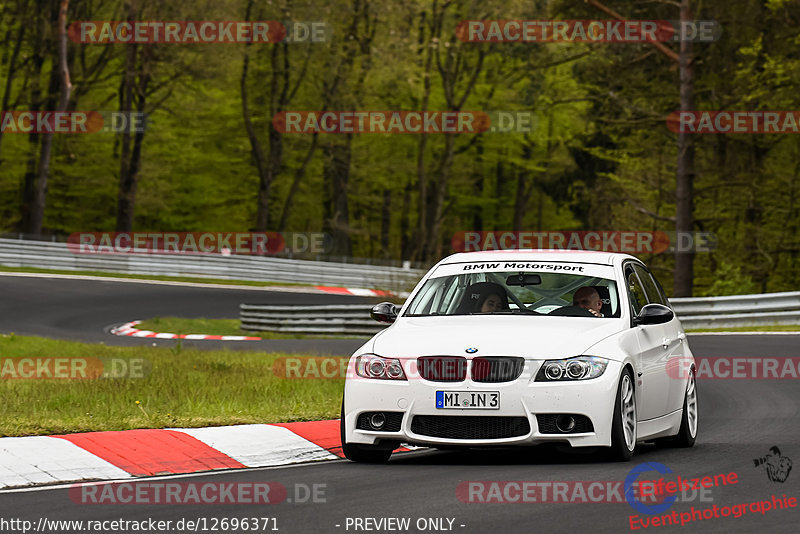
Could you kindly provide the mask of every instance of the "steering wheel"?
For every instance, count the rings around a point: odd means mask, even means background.
[[[546,315],[558,316],[581,317],[597,317],[590,312],[590,311],[575,305],[568,305],[551,311]]]

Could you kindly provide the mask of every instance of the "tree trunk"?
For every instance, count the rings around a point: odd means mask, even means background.
[[[69,0],[61,0],[58,18],[58,64],[52,66],[51,75],[50,94],[55,95],[58,91],[58,84],[60,80],[60,98],[56,111],[63,112],[67,109],[72,87],[70,79],[67,58],[67,36],[66,29]],[[53,139],[53,132],[43,133],[38,169],[38,174],[28,233],[35,234],[41,234],[45,208]]]
[[[314,132],[312,142],[301,165],[296,171],[289,191],[285,200],[278,228],[279,233],[285,231],[293,202],[293,200],[299,188],[300,183],[305,174],[308,165],[312,159],[318,143],[318,134]]]
[[[481,205],[473,210],[473,222],[471,230],[476,231],[483,231],[487,229],[485,226],[487,222],[493,223],[490,229],[494,229],[497,223],[493,213],[488,210],[486,191],[486,180],[483,165],[483,147],[482,138],[479,137],[475,145],[476,153],[472,175],[476,181],[475,184],[475,196],[481,199]],[[498,162],[496,169],[496,176],[500,176],[502,163]]]
[[[35,233],[35,226],[37,197],[36,199],[38,168],[37,164],[41,138],[41,134],[35,132],[28,135],[28,159],[22,187],[22,197],[20,231],[28,233]],[[43,100],[41,86],[41,81],[42,72],[46,59],[45,57],[49,50],[49,41],[47,37],[48,15],[43,11],[47,8],[42,5],[36,5],[40,12],[36,20],[38,33],[34,37],[35,47],[31,55],[31,63],[32,63],[30,89],[30,110],[35,113],[43,110]],[[54,68],[51,72],[51,86],[55,75]]]
[[[428,137],[426,133],[422,131],[419,135],[417,146],[417,197],[418,201],[417,212],[418,216],[416,233],[413,250],[411,254],[412,260],[420,260],[424,254],[426,236],[428,231],[426,214],[427,206],[427,178],[425,166],[425,155]],[[433,54],[431,43],[425,39],[426,13],[424,12],[420,15],[418,46],[418,53],[425,53],[425,58],[423,64],[423,92],[419,109],[423,113],[428,110],[431,88],[431,73]]]
[[[448,134],[445,138],[445,145],[444,152],[439,169],[437,173],[437,186],[430,201],[430,206],[428,214],[429,227],[426,244],[425,255],[425,259],[432,260],[437,257],[437,250],[439,249],[441,229],[444,213],[443,209],[452,165],[455,148],[455,134]]]
[[[412,243],[414,230],[411,226],[409,215],[412,209],[412,197],[414,186],[410,179],[404,188],[400,224],[400,233],[401,241],[400,245],[401,253],[401,259],[406,260],[412,257],[414,246]]]
[[[267,134],[268,155],[265,155],[252,121],[248,102],[247,79],[250,59],[249,50],[252,43],[247,42],[245,46],[245,51],[240,86],[243,118],[259,180],[257,199],[257,210],[255,230],[261,232],[268,230],[271,222],[270,212],[271,206],[271,186],[280,173],[283,165],[283,136],[274,128],[271,118],[285,110],[305,76],[305,67],[301,68],[294,88],[291,87],[290,72],[289,47],[287,43],[273,44],[270,53],[270,68],[269,103],[267,112],[270,119],[266,126]],[[296,190],[313,149],[298,173],[297,172],[291,189]],[[254,0],[249,0],[246,9],[245,20],[250,21]],[[281,219],[281,225],[285,224],[288,217],[288,208],[285,204]]]
[[[517,172],[517,185],[515,199],[513,221],[513,231],[521,231],[523,228],[523,220],[527,206],[528,198],[526,197],[527,187],[528,171],[524,169],[519,169]]]
[[[242,110],[244,125],[251,148],[251,155],[257,171],[259,182],[257,197],[257,211],[255,227],[255,231],[266,231],[268,224],[268,209],[270,181],[269,173],[267,169],[267,159],[252,123],[248,100],[247,79],[250,60],[249,51],[252,43],[248,42],[245,47],[242,70],[242,74],[240,78],[240,90],[242,102]],[[245,20],[250,20],[251,11],[253,6],[253,0],[249,0],[246,9]],[[273,73],[273,87],[275,78]],[[274,47],[279,46],[275,43]]]
[[[14,48],[8,61],[8,68],[6,74],[6,84],[4,90],[0,112],[3,112],[9,110],[9,105],[12,88],[12,84],[16,71],[16,64],[20,51],[26,27],[25,23],[20,23],[15,42]],[[2,143],[3,133],[1,128],[0,131],[0,147]]]
[[[28,157],[25,174],[23,178],[20,231],[29,233],[34,209],[37,169],[37,160],[36,156],[38,152],[40,135],[34,132],[28,135]],[[33,65],[30,89],[30,107],[32,112],[40,111],[42,107],[40,82],[41,72],[44,64],[43,45],[42,40],[37,40],[37,48],[33,54],[32,61]]]
[[[515,198],[513,221],[513,229],[516,231],[522,231],[524,218],[535,184],[534,180],[529,181],[530,171],[526,168],[521,168],[517,170],[517,190]],[[531,159],[533,154],[532,145],[525,143],[522,148],[522,157],[527,161]],[[551,157],[551,145],[550,141],[551,131],[548,126],[547,158],[545,165],[545,169]],[[544,173],[546,176],[546,169]]]
[[[371,67],[370,46],[375,36],[377,16],[370,16],[370,3],[354,0],[352,4],[352,17],[343,46],[344,56],[329,84],[325,84],[323,95],[323,106],[331,105],[338,110],[343,105],[352,105],[356,108],[360,107],[366,76]],[[348,192],[353,134],[347,134],[342,144],[332,141],[324,146],[325,155],[323,177],[327,195],[324,199],[325,222],[324,227],[330,230],[334,243],[334,255],[352,256],[352,239],[350,225]],[[363,59],[357,72],[353,74],[356,57],[360,54]],[[338,83],[343,80],[352,80],[351,84],[342,89]]]
[[[131,232],[133,229],[133,222],[141,161],[143,140],[145,133],[143,129],[136,131],[133,137],[133,146],[130,153],[125,175],[126,180],[120,184],[125,184],[125,195],[120,197],[120,202],[124,200],[125,208],[123,213],[124,219],[119,212],[118,217],[117,231],[124,232]],[[137,105],[137,110],[140,116],[144,116],[145,100],[144,91],[142,91],[142,95]],[[146,86],[146,82],[142,85]]]
[[[487,214],[485,200],[486,202],[485,191],[485,178],[482,172],[477,175],[477,178],[475,192],[477,197],[481,199],[481,203],[479,206],[472,210],[472,226],[469,230],[476,231],[484,231],[484,219]],[[477,165],[475,167],[482,171],[482,169]],[[490,216],[488,220],[492,220]],[[498,166],[502,164],[499,162]]]
[[[325,231],[331,235],[333,242],[332,254],[342,256],[352,256],[352,243],[349,228],[349,207],[347,195],[348,191],[351,151],[350,147],[351,135],[347,134],[347,143],[342,144],[330,143],[323,146],[323,153],[325,154],[324,179],[326,185],[324,202],[325,210]]]
[[[691,233],[693,229],[694,146],[692,134],[682,131],[678,136],[678,155],[676,185],[676,231],[678,238],[684,233]],[[693,87],[694,79],[692,57],[692,44],[690,40],[681,40],[680,45],[679,60],[680,82],[680,111],[690,111],[694,109],[693,94]],[[693,274],[694,252],[690,250],[685,252],[676,250],[675,255],[674,288],[673,296],[678,297],[691,297],[693,290]],[[693,20],[690,6],[690,0],[681,0],[680,13],[681,22]]]
[[[467,47],[460,46],[457,39],[454,35],[450,37],[446,46],[442,45],[441,37],[445,12],[450,4],[444,3],[439,12],[434,1],[430,45],[443,88],[447,111],[460,112],[473,90],[479,74],[481,73],[486,53],[486,49],[478,49],[475,65],[470,65],[465,58]],[[420,182],[420,200],[429,202],[427,206],[423,204],[420,208],[421,217],[424,212],[424,227],[420,225],[420,235],[424,237],[424,260],[434,260],[440,255],[442,247],[441,232],[444,215],[444,203],[447,195],[449,178],[451,174],[455,151],[455,143],[458,133],[445,134],[443,151],[440,157],[434,174],[436,181],[433,191],[428,190],[428,184]],[[424,147],[419,147],[418,164],[423,165]],[[462,94],[457,96],[458,84],[463,81],[464,85]],[[429,79],[427,68],[425,80]]]
[[[388,188],[384,188],[383,193],[383,200],[381,214],[381,231],[380,235],[381,255],[385,258],[390,258],[390,240],[391,218],[391,205],[392,191]]]
[[[116,218],[116,231],[121,232],[128,232],[132,231],[135,205],[136,184],[137,176],[132,175],[131,159],[132,153],[131,132],[126,128],[121,134],[120,163],[120,176],[118,188],[118,202]],[[125,68],[123,79],[120,89],[119,110],[122,114],[130,114],[133,110],[133,105],[137,71],[137,65],[138,45],[131,43],[126,45]],[[136,20],[136,9],[132,1],[125,6],[130,20]]]

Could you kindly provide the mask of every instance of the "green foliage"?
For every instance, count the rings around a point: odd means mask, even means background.
[[[283,82],[288,81],[290,110],[420,110],[444,110],[453,98],[470,91],[460,110],[530,111],[536,118],[531,132],[428,135],[423,145],[419,134],[322,134],[288,206],[290,192],[314,142],[311,134],[282,134],[270,185],[267,208],[272,231],[286,210],[286,231],[327,231],[337,206],[324,146],[348,146],[349,161],[342,190],[346,210],[338,229],[351,239],[353,256],[429,261],[418,248],[420,213],[441,189],[443,211],[438,231],[427,220],[440,256],[449,253],[451,235],[464,230],[674,230],[677,144],[664,118],[679,107],[678,74],[674,61],[647,43],[462,43],[454,34],[460,21],[474,19],[603,19],[608,17],[586,2],[501,0],[294,2],[253,2],[253,20],[324,21],[332,31],[327,42],[286,44],[148,44],[152,93],[148,97],[149,124],[144,139],[134,221],[136,231],[248,231],[255,227],[259,182],[256,160],[243,124],[241,80],[245,51],[251,59],[245,85],[255,135],[269,162],[271,123]],[[796,135],[699,135],[695,137],[694,230],[715,233],[719,248],[695,258],[695,287],[698,295],[724,289],[716,275],[727,262],[765,291],[794,289],[800,284],[798,222],[800,218],[800,144]],[[785,0],[731,2],[714,0],[693,4],[696,20],[717,20],[724,29],[718,42],[694,44],[695,109],[791,110],[800,108],[797,22],[800,6]],[[121,136],[109,133],[55,137],[44,223],[46,233],[114,230],[116,223],[121,160]],[[44,42],[33,28],[57,12],[55,0],[45,0],[39,13],[24,9],[24,2],[0,1],[0,21],[7,30],[0,41],[0,93],[9,72],[14,76],[7,99],[12,110],[44,108],[55,100],[48,88],[56,50],[48,32]],[[71,110],[117,110],[128,46],[68,43],[73,90]],[[23,176],[38,159],[38,144],[24,134],[4,134],[0,146],[0,233],[20,230]],[[186,4],[143,3],[142,20],[242,20],[249,0],[203,1]],[[667,2],[634,3],[610,0],[607,5],[631,20],[678,20],[678,7]],[[117,20],[125,2],[115,0],[103,3],[70,3],[70,20]],[[668,288],[675,258],[668,254],[644,257]],[[27,28],[15,69],[10,66],[18,30]],[[44,56],[39,68],[33,58],[41,45]],[[35,86],[44,93],[34,102]],[[473,84],[472,73],[484,55]],[[453,158],[445,157],[451,140]]]
[[[745,295],[759,293],[759,288],[750,276],[742,273],[741,267],[725,261],[718,267],[714,273],[714,281],[709,288],[705,290],[703,296]]]
[[[112,358],[120,360],[144,359],[148,370],[141,378],[60,379],[0,379],[0,436],[38,435],[141,428],[196,427],[322,419],[338,417],[341,401],[342,379],[285,379],[274,371],[275,360],[290,355],[237,351],[211,351],[186,348],[179,350],[150,347],[112,347],[31,337],[2,335],[0,339],[0,353],[6,358],[40,358],[46,355],[62,358]]]

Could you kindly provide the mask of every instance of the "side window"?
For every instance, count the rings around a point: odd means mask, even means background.
[[[458,278],[454,277],[450,282],[449,286],[445,288],[443,297],[441,301],[438,305],[435,311],[440,314],[446,314],[452,311],[447,307],[454,308],[458,301],[455,297],[456,292],[458,289]]]
[[[668,303],[664,297],[652,275],[648,270],[637,264],[633,264],[634,269],[638,275],[644,287],[648,303],[657,304],[668,305]]]
[[[656,277],[651,273],[650,273],[660,294],[664,304],[665,305],[671,308],[671,305],[662,286]]]
[[[633,315],[638,315],[639,312],[644,305],[648,304],[645,292],[639,279],[634,271],[631,267],[627,267],[625,273],[625,277]]]

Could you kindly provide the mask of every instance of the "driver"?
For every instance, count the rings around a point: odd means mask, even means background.
[[[503,309],[503,300],[499,293],[489,293],[480,305],[479,311],[482,313],[490,313],[500,311]]]
[[[598,291],[589,285],[578,289],[573,296],[573,305],[587,310],[597,317],[604,317],[601,312],[602,304]]]

